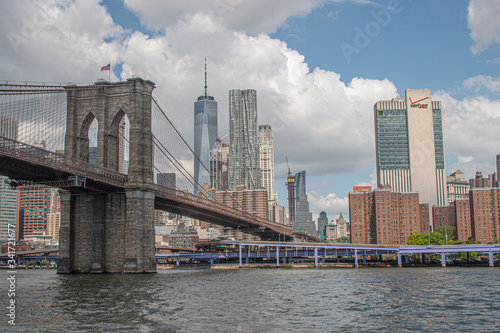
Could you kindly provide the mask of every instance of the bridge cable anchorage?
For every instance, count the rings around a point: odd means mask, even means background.
[[[199,161],[201,166],[207,171],[209,175],[212,179],[216,180],[219,186],[227,195],[240,209],[244,214],[251,218],[256,222],[263,225],[263,221],[260,221],[258,217],[245,211],[241,204],[236,200],[210,171],[195,153],[165,113],[156,100],[152,96],[152,99],[158,109],[166,120],[167,120],[171,127],[189,150],[192,155]],[[154,137],[154,138],[175,160],[177,164],[182,165],[163,145],[158,138]],[[208,197],[210,197],[209,193],[201,186],[200,191],[206,193]],[[187,174],[200,186],[201,184],[198,183],[191,174]],[[184,167],[181,168],[186,171]],[[178,167],[176,167],[179,171]],[[230,206],[224,205],[228,207]]]

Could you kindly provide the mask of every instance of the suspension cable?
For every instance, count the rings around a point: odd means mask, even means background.
[[[174,130],[175,132],[192,154],[200,163],[213,179],[217,180],[217,183],[222,190],[231,200],[234,203],[240,208],[242,212],[246,213],[256,221],[258,221],[257,217],[253,214],[248,213],[242,206],[227,190],[219,181],[210,171],[203,163],[200,159],[195,153],[180,133],[167,116],[156,100],[152,96],[152,99],[162,114],[166,119]],[[194,179],[191,175],[189,176]]]

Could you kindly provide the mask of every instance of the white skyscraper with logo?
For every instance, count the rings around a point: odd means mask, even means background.
[[[377,171],[377,180],[379,185],[390,185],[393,192],[419,192],[420,203],[429,203],[430,207],[434,205],[446,205],[446,191],[445,157],[443,140],[442,117],[441,101],[432,101],[430,89],[419,89],[417,90],[406,90],[406,98],[395,98],[391,100],[379,101],[374,106]]]

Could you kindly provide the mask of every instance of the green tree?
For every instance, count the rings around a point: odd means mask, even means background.
[[[455,227],[447,226],[439,226],[441,227],[436,227],[435,226],[434,231],[439,233],[446,237],[446,233],[447,235],[448,243],[450,243],[450,241],[454,241],[457,240],[457,236],[456,229]]]
[[[475,239],[473,237],[469,237],[466,243],[469,244],[480,244],[480,242],[479,241],[475,241]]]
[[[28,265],[26,266],[34,266],[39,265],[39,262],[36,260],[32,260],[26,264]]]
[[[426,244],[428,243],[428,239],[427,234],[413,232],[408,238],[407,243],[409,245],[421,245]],[[424,237],[425,235],[425,239],[424,241]]]
[[[409,236],[407,242],[408,245],[419,245],[438,244],[443,245],[445,242],[445,237],[441,234],[437,232],[430,232],[430,238],[428,233],[414,233]]]
[[[470,252],[469,255],[470,260],[476,260],[477,258],[477,252]],[[460,259],[465,260],[467,259],[467,253],[465,252],[461,252],[463,253],[459,253],[460,257]]]
[[[336,239],[337,244],[338,243],[350,243],[350,238],[345,236],[342,237]]]

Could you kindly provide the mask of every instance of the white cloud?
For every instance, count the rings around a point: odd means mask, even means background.
[[[341,9],[337,9],[333,10],[329,11],[329,12],[327,16],[330,20],[335,21],[337,20],[339,16],[341,11],[339,10]]]
[[[252,36],[231,31],[208,15],[198,13],[191,18],[180,21],[178,25],[165,29],[165,36],[150,38],[140,33],[136,33],[126,39],[120,55],[125,64],[122,77],[127,77],[134,74],[153,80],[157,85],[155,94],[182,133],[190,139],[192,135],[192,116],[193,102],[203,91],[203,60],[205,55],[208,60],[208,83],[209,91],[219,103],[219,132],[223,134],[229,128],[227,98],[229,89],[256,89],[258,96],[258,110],[259,124],[272,124],[276,148],[275,157],[277,173],[286,174],[285,156],[292,160],[295,169],[307,169],[309,175],[317,175],[357,170],[365,167],[374,159],[373,126],[373,101],[396,96],[396,87],[389,80],[371,80],[356,78],[347,84],[341,81],[339,74],[317,68],[311,72],[303,56],[296,51],[288,48],[286,43],[263,34]],[[201,26],[210,26],[208,30],[200,30]]]
[[[500,78],[487,75],[478,75],[464,80],[463,84],[466,88],[473,89],[478,93],[487,92],[494,92],[492,93],[500,92]]]
[[[186,10],[189,15],[173,15],[169,25],[163,24],[164,34],[151,37],[139,32],[126,33],[112,19],[98,0],[74,0],[44,2],[48,18],[42,23],[37,17],[42,2],[25,0],[3,3],[0,15],[0,42],[5,46],[0,49],[0,78],[34,81],[77,81],[94,82],[101,74],[100,67],[108,63],[123,63],[121,76],[124,80],[134,74],[154,81],[157,87],[154,94],[162,107],[188,141],[192,143],[193,121],[193,103],[203,91],[203,64],[205,55],[208,60],[208,90],[219,103],[219,132],[222,136],[228,132],[228,89],[257,89],[258,99],[259,124],[272,124],[274,134],[276,174],[286,174],[285,155],[289,158],[294,170],[305,170],[311,176],[354,172],[368,167],[375,160],[373,124],[373,105],[377,100],[395,98],[398,89],[388,80],[375,80],[356,78],[345,84],[338,73],[317,68],[311,70],[302,54],[288,47],[286,43],[262,33],[252,36],[235,31],[236,27],[208,12]],[[500,101],[481,97],[457,100],[445,92],[439,92],[432,97],[443,102],[444,135],[446,153],[456,155],[459,163],[448,168],[462,169],[470,178],[477,169],[487,173],[494,171],[494,156],[499,152],[498,137]],[[316,211],[347,212],[347,198],[338,197],[332,193],[325,196],[310,192],[311,207]],[[485,84],[498,90],[498,78],[486,76],[477,76],[463,83],[470,88]],[[23,38],[16,51],[9,41],[9,32]],[[36,31],[24,34],[24,24],[36,22]],[[300,5],[286,10],[286,16],[295,15]],[[273,28],[283,23],[285,19],[274,19]],[[154,15],[146,8],[142,15]],[[374,185],[374,174],[367,184]],[[179,13],[184,6],[176,2]],[[309,2],[309,8],[313,8],[316,2]]]
[[[259,124],[272,124],[277,149],[275,156],[277,173],[286,174],[285,156],[289,156],[297,170],[306,169],[310,175],[334,174],[362,169],[373,161],[374,155],[372,107],[375,101],[395,97],[397,89],[389,80],[373,80],[357,78],[346,84],[337,73],[320,69],[310,70],[303,55],[288,47],[286,43],[263,34],[251,36],[229,29],[212,15],[200,12],[182,18],[173,26],[165,28],[164,35],[151,37],[136,31],[125,37],[122,28],[116,25],[99,1],[69,1],[53,3],[49,7],[54,13],[49,23],[40,27],[35,38],[20,46],[20,54],[16,55],[13,49],[1,51],[6,55],[0,69],[1,78],[45,81],[79,81],[94,82],[101,74],[99,67],[107,63],[123,63],[121,76],[123,80],[134,74],[156,82],[155,97],[188,141],[192,143],[193,103],[203,90],[203,58],[208,57],[208,81],[209,91],[219,103],[219,132],[223,134],[229,130],[227,96],[230,89],[256,89],[258,94]],[[33,17],[35,1],[24,1],[5,6],[2,15],[13,18]],[[15,27],[3,24],[3,32]]]
[[[380,5],[375,2],[370,0],[327,0],[328,3],[338,4],[349,3],[359,4],[366,5],[371,5],[378,6]]]
[[[468,27],[470,30],[470,35],[474,42],[471,48],[472,53],[477,54],[482,52],[488,48],[493,44],[500,43],[500,21],[498,18],[500,11],[500,1],[496,0],[471,0],[468,9]]]
[[[500,57],[496,57],[494,58],[489,60],[486,62],[496,64],[500,63]]]
[[[457,158],[459,164],[462,164],[471,162],[475,159],[471,156],[464,156],[458,155]]]
[[[119,37],[123,31],[121,27],[114,24],[110,16],[103,7],[99,6],[99,0],[76,1],[64,0],[51,1],[14,1],[2,4],[2,9],[0,13],[0,42],[2,46],[0,53],[1,60],[0,71],[2,78],[11,80],[48,81],[93,81],[101,75],[100,67],[110,62],[115,62],[119,53],[119,42],[106,42],[105,39]]]
[[[304,16],[324,1],[322,0],[254,0],[250,1],[236,0],[215,0],[211,1],[201,0],[180,1],[166,0],[151,0],[146,2],[141,0],[124,0],[125,5],[139,16],[143,24],[159,30],[168,27],[177,25],[182,20],[193,16],[199,13],[205,14],[233,30],[257,34],[262,32],[271,33],[284,24],[289,17],[296,16]],[[202,26],[203,30],[208,28]]]
[[[467,98],[462,100],[458,100],[452,97],[446,92],[437,92],[433,97],[434,100],[441,100],[443,108],[443,126],[445,149],[446,154],[454,154],[459,162],[447,165],[448,173],[457,169],[462,170],[467,178],[472,178],[476,171],[481,171],[485,174],[491,173],[495,171],[495,155],[500,153],[499,140],[500,116],[500,100],[491,100],[481,96],[474,98]]]
[[[316,221],[318,216],[321,211],[325,211],[328,215],[330,220],[340,212],[342,212],[345,218],[347,217],[349,212],[349,206],[348,197],[339,197],[334,193],[330,193],[325,196],[321,195],[314,191],[311,191],[307,193],[308,195],[308,200],[310,204],[310,211],[314,213],[314,220]]]

